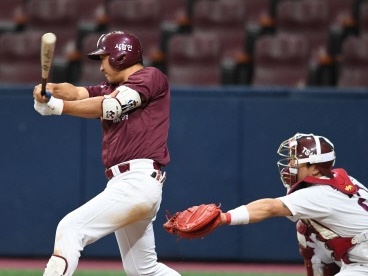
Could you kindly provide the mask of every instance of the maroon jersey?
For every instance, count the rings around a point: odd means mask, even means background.
[[[169,126],[170,100],[170,91],[167,77],[159,69],[152,67],[146,67],[131,75],[126,82],[117,85],[113,85],[106,83],[96,86],[90,86],[86,87],[90,97],[101,96],[111,94],[119,85],[125,85],[137,91],[141,96],[143,105],[123,115],[120,119],[112,121],[108,120],[102,120],[103,137],[102,152],[102,157],[105,168],[108,168],[119,163],[135,159],[145,158],[152,159],[164,166],[168,164],[170,159],[167,142]]]

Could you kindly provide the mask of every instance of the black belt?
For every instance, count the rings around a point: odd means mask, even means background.
[[[120,173],[121,174],[126,172],[130,170],[130,164],[128,163],[125,163],[117,165],[117,168]],[[110,168],[105,170],[105,175],[109,180],[114,177],[113,170]],[[153,162],[153,169],[157,170],[161,170],[161,165],[157,162]]]

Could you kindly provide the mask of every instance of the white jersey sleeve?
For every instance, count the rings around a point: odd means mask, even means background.
[[[307,188],[301,189],[290,194],[279,198],[289,209],[293,215],[288,218],[293,221],[297,221],[298,219],[317,218],[321,218],[329,216],[331,212],[330,204],[328,203],[329,199],[329,190],[333,191],[331,187],[327,186],[312,186]]]
[[[279,198],[289,209],[293,215],[288,218],[295,222],[299,219],[314,219],[340,236],[345,237],[350,237],[367,231],[366,226],[368,223],[368,193],[365,189],[361,189],[358,194],[349,196],[327,185],[315,185],[307,188],[303,188],[285,196]]]

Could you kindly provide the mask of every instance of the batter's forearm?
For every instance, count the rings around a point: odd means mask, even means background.
[[[93,97],[95,98],[90,98],[77,101],[64,101],[64,104],[62,113],[78,117],[87,118],[101,118],[102,116],[102,101],[105,97]]]
[[[56,98],[62,99],[68,101],[72,101],[84,99],[89,97],[89,95],[87,89],[83,87],[78,87],[73,85],[69,83],[48,83],[47,86],[47,90],[51,91],[53,96]]]

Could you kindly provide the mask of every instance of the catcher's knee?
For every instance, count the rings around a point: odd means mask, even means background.
[[[68,266],[67,260],[63,257],[56,255],[52,255],[48,262],[44,271],[43,276],[64,276],[67,270]]]
[[[340,270],[340,266],[333,262],[327,264],[321,261],[321,260],[316,253],[314,248],[308,246],[306,247],[299,243],[299,251],[302,256],[304,260],[304,264],[307,272],[307,276],[333,276],[337,274]]]
[[[297,232],[297,237],[299,245],[299,251],[304,260],[304,264],[307,272],[307,276],[333,276],[339,272],[341,268],[337,264],[332,262],[327,264],[322,262],[323,256],[320,254],[324,253],[317,250],[316,245],[311,236],[308,226],[301,221],[298,221],[296,226]]]

